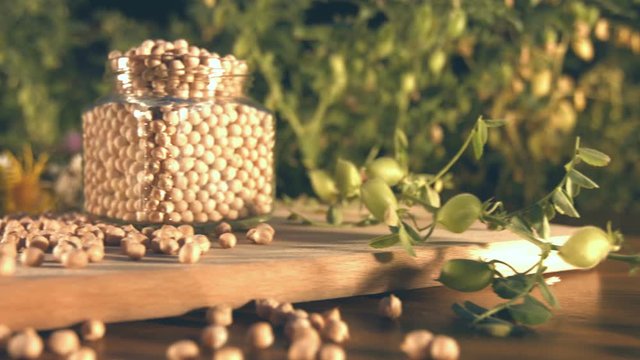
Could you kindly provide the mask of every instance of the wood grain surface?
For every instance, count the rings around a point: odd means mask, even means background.
[[[215,304],[224,303],[239,307],[256,298],[272,297],[282,301],[298,302],[337,298],[432,286],[438,284],[433,280],[444,260],[454,257],[468,257],[506,260],[524,269],[530,266],[537,257],[536,247],[508,232],[494,232],[483,230],[481,223],[462,235],[437,230],[429,244],[416,247],[418,257],[413,258],[397,247],[382,251],[368,247],[367,240],[386,231],[382,226],[362,228],[327,228],[290,225],[282,219],[272,221],[277,231],[276,240],[269,246],[252,245],[242,239],[236,248],[225,250],[215,247],[195,265],[178,264],[176,256],[150,255],[137,262],[130,261],[115,249],[110,249],[104,261],[81,269],[66,269],[51,260],[39,268],[19,267],[16,276],[0,278],[0,320],[14,329],[30,326],[45,329],[68,326],[88,318],[102,319],[106,322],[146,319],[179,315],[191,310]],[[559,226],[553,228],[554,241],[561,242],[572,228]],[[556,257],[549,260],[549,271],[567,270],[569,266]]]

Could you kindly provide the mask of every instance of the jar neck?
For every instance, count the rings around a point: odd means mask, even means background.
[[[181,99],[204,100],[219,97],[239,97],[243,96],[250,83],[250,77],[247,73],[247,64],[243,61],[231,60],[214,56],[191,56],[187,54],[179,56],[165,54],[160,56],[156,55],[141,55],[121,56],[109,59],[109,66],[113,75],[115,92],[121,95],[143,97],[173,97]]]

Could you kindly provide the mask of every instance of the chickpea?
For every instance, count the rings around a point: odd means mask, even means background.
[[[172,360],[181,360],[196,359],[200,356],[200,351],[198,345],[194,341],[188,340],[182,340],[176,342],[172,344],[167,348],[166,355],[167,359]]]
[[[337,345],[333,344],[326,344],[320,347],[318,354],[318,360],[345,360],[346,356],[345,352],[343,348]]]
[[[14,257],[12,257],[5,255],[0,255],[0,276],[9,276],[14,274],[16,269],[16,261]]]
[[[219,305],[211,307],[207,310],[206,314],[206,318],[207,322],[214,325],[227,326],[231,325],[233,322],[233,310],[230,306],[226,305]]]
[[[323,329],[322,333],[324,338],[335,343],[339,344],[349,339],[349,330],[347,325],[344,321],[340,320],[333,319],[329,319],[326,323]]]
[[[394,295],[392,294],[387,297],[382,298],[379,303],[379,313],[384,317],[391,319],[396,319],[400,317],[402,313],[402,301]]]
[[[99,320],[88,320],[81,325],[81,330],[80,330],[82,338],[87,341],[95,341],[103,338],[106,332],[106,328],[104,323]]]
[[[7,352],[11,358],[18,359],[36,359],[42,354],[44,345],[42,340],[33,328],[28,328],[18,333],[9,339],[7,346]]]
[[[88,256],[84,250],[80,249],[76,249],[66,252],[62,253],[61,257],[61,261],[63,265],[67,268],[82,268],[87,266],[88,262]]]
[[[442,335],[436,335],[431,341],[427,348],[427,352],[431,359],[438,360],[458,360],[460,353],[460,349],[458,344],[456,340],[448,336]]]
[[[128,257],[133,260],[138,260],[142,259],[145,255],[146,251],[146,247],[142,244],[138,242],[132,241],[133,242],[128,242],[125,248],[125,252]]]
[[[95,350],[89,347],[82,347],[70,354],[67,360],[95,360],[97,357]]]
[[[213,360],[243,360],[244,358],[242,351],[238,348],[234,347],[225,347],[215,351],[215,352],[213,356]]]
[[[224,249],[236,247],[237,239],[234,234],[229,232],[230,233],[225,233],[221,234],[218,238],[218,240],[220,247],[224,248]]]
[[[404,339],[401,345],[400,344],[400,349],[409,359],[418,360],[427,358],[427,348],[431,342],[434,337],[432,333],[426,330],[415,330],[405,335]]]
[[[180,249],[178,254],[180,263],[188,264],[192,264],[198,262],[200,258],[201,254],[201,249],[197,244],[191,243],[185,243]]]
[[[271,346],[275,342],[275,337],[272,328],[270,324],[266,322],[259,322],[252,325],[249,329],[247,335],[247,342],[250,347],[257,349],[265,349]]]
[[[205,328],[202,333],[201,337],[201,341],[204,346],[211,349],[218,349],[225,345],[228,339],[228,332],[225,326],[219,325],[210,325]]]
[[[44,261],[45,253],[38,247],[29,247],[24,250],[20,258],[23,265],[31,267],[39,267]]]
[[[61,356],[65,356],[77,350],[80,346],[80,341],[78,337],[74,331],[70,330],[59,330],[52,333],[49,338],[47,343],[49,348],[53,353]]]

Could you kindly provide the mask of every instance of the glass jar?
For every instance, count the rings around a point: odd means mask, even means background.
[[[215,55],[195,56],[188,54],[178,54],[114,56],[108,60],[115,81],[114,92],[83,113],[84,174],[84,206],[87,213],[116,220],[143,224],[172,223],[203,224],[246,219],[271,214],[274,202],[274,160],[275,126],[272,114],[245,96],[248,80],[246,63]]]

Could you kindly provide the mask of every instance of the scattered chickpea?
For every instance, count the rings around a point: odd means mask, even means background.
[[[295,334],[302,331],[306,331],[306,328],[311,328],[312,326],[310,321],[306,318],[296,318],[288,320],[285,326],[284,331],[287,338],[291,339],[295,337]]]
[[[93,263],[102,261],[105,255],[104,253],[104,249],[100,246],[96,245],[91,245],[86,251],[89,261]]]
[[[80,347],[80,342],[78,337],[75,332],[71,330],[66,329],[64,330],[59,330],[52,333],[47,341],[48,347],[53,353],[61,356],[65,356],[70,354],[75,351]]]
[[[0,324],[0,350],[2,350],[6,345],[11,336],[11,331],[9,327],[3,324]]]
[[[294,341],[290,346],[288,350],[287,357],[290,360],[315,360],[321,342],[306,338],[300,340]]]
[[[20,259],[22,264],[26,266],[33,267],[39,267],[44,261],[45,253],[38,247],[30,247],[25,249],[21,254]]]
[[[290,338],[290,342],[293,343],[297,341],[306,339],[314,341],[320,344],[321,340],[320,334],[314,328],[310,327],[302,327],[292,333]]]
[[[223,234],[232,232],[232,228],[230,224],[226,222],[222,222],[216,226],[215,231],[215,235],[218,237]]]
[[[143,258],[145,256],[146,250],[145,246],[143,244],[136,242],[128,242],[125,248],[125,252],[128,257],[133,260],[139,260]]]
[[[205,253],[209,251],[211,247],[211,243],[208,237],[204,235],[198,234],[197,235],[193,235],[193,239],[196,244],[200,247],[202,253]]]
[[[201,250],[199,246],[193,243],[185,243],[180,249],[178,254],[180,263],[188,264],[192,264],[198,262],[201,254]]]
[[[182,233],[183,236],[193,236],[195,233],[193,226],[184,224],[186,225],[181,225],[177,228],[180,233]]]
[[[177,241],[173,239],[169,238],[159,238],[161,239],[157,242],[159,243],[159,248],[162,253],[169,255],[176,255],[180,252],[180,247]]]
[[[317,313],[311,313],[309,316],[309,320],[311,324],[316,330],[321,332],[323,329],[325,325],[325,320],[323,316],[321,314]]]
[[[289,314],[294,311],[294,309],[291,303],[281,303],[276,306],[270,313],[269,320],[272,324],[278,326],[284,324],[287,319]]]
[[[250,347],[257,349],[265,349],[271,346],[275,342],[275,337],[272,328],[270,324],[266,322],[259,322],[252,325],[249,329],[247,333],[247,342]]]
[[[15,334],[10,338],[7,347],[7,352],[12,359],[36,359],[42,354],[44,346],[43,341],[33,328],[29,328]]]
[[[0,243],[0,256],[6,256],[15,258],[17,255],[17,249],[16,244],[10,242],[6,242],[4,243]]]
[[[334,344],[325,344],[321,346],[321,347],[318,353],[318,360],[346,360],[346,354],[343,348],[338,345]]]
[[[331,320],[341,320],[341,314],[339,308],[335,307],[326,311],[322,314],[324,318],[325,322]]]
[[[181,340],[172,344],[167,348],[166,355],[167,359],[172,360],[179,360],[196,359],[200,356],[200,351],[198,345],[194,341],[190,340]]]
[[[273,235],[275,235],[275,230],[270,224],[266,223],[261,223],[256,226],[256,228],[257,230],[264,231],[271,233]]]
[[[218,325],[210,325],[205,328],[202,332],[201,337],[202,346],[212,349],[218,349],[225,345],[228,339],[228,332],[225,326]]]
[[[349,339],[349,330],[348,326],[344,321],[340,320],[333,319],[329,319],[326,323],[322,333],[325,339],[339,344],[344,342]]]
[[[97,357],[95,350],[89,347],[82,347],[71,353],[67,358],[67,360],[95,360]]]
[[[82,324],[80,332],[83,339],[87,341],[95,341],[103,338],[106,332],[106,328],[104,323],[99,320],[88,320]]]
[[[215,352],[213,356],[213,360],[243,360],[244,358],[242,351],[238,348],[234,347],[225,347],[215,351]]]
[[[62,253],[61,258],[62,264],[67,268],[82,268],[87,266],[88,262],[88,256],[84,250],[80,249],[75,249],[67,252]]]
[[[229,232],[219,235],[218,240],[220,247],[226,249],[235,247],[237,243],[237,239],[235,235],[232,233]]]
[[[265,299],[259,299],[255,300],[256,313],[260,317],[264,319],[269,319],[272,313],[276,308],[279,304],[275,299],[267,298]]]
[[[273,239],[275,233],[269,225],[265,223],[268,227],[265,226],[253,228],[248,231],[246,235],[247,239],[251,241],[252,243],[260,245],[267,245],[271,243]]]
[[[49,246],[49,240],[45,237],[40,235],[37,235],[33,236],[27,240],[26,245],[29,248],[37,248],[45,252],[48,250]]]
[[[206,313],[206,319],[209,324],[223,326],[230,326],[233,322],[233,310],[230,306],[226,305],[217,305],[208,309]]]
[[[5,255],[0,255],[0,276],[9,276],[14,274],[16,269],[16,261],[14,257],[12,257]]]
[[[415,360],[421,360],[427,358],[427,348],[431,342],[434,337],[433,333],[429,331],[425,330],[414,330],[405,335],[403,342],[400,346],[400,350],[410,359]]]
[[[76,247],[70,243],[66,242],[59,242],[53,249],[52,253],[54,258],[59,261],[61,262],[62,260],[63,254],[75,249],[76,249]]]
[[[400,317],[402,313],[402,304],[401,300],[397,297],[392,294],[386,297],[385,297],[380,300],[378,309],[381,316],[391,319],[396,319]]]
[[[427,352],[432,360],[458,360],[460,353],[460,349],[458,344],[456,340],[448,336],[444,335],[436,335],[431,341],[427,348]]]

